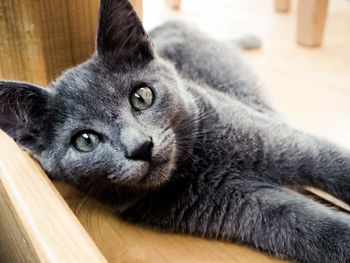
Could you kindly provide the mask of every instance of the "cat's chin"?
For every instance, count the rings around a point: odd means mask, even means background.
[[[173,170],[175,166],[175,157],[173,153],[168,159],[155,160],[151,162],[139,161],[133,161],[132,168],[130,169],[121,176],[111,175],[107,177],[113,184],[120,185],[129,186],[134,188],[138,188],[145,189],[155,188],[163,184],[169,180],[171,176]]]
[[[154,188],[161,185],[169,180],[171,176],[172,172],[174,168],[174,164],[173,160],[167,159],[168,160],[163,160],[160,162],[151,164],[149,170],[136,184],[141,187],[152,188]]]

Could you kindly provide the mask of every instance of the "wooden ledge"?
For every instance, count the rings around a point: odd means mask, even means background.
[[[81,225],[66,203],[37,163],[27,154],[18,148],[15,142],[0,130],[0,234],[0,262],[107,262],[104,257]]]

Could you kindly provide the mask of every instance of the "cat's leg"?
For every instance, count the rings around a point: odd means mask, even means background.
[[[241,185],[230,193],[226,189],[223,197],[216,193],[208,204],[215,206],[206,209],[207,213],[201,213],[192,208],[192,216],[186,216],[191,227],[187,230],[195,234],[218,238],[243,243],[273,255],[294,260],[298,262],[317,263],[350,262],[350,216],[340,212],[336,212],[316,202],[290,190],[262,184],[261,185],[250,182],[249,184]]]
[[[259,168],[262,174],[276,182],[283,185],[312,186],[323,190],[350,204],[350,151],[327,141],[305,133],[286,127],[281,129],[275,128],[269,132],[269,136],[263,140],[262,146],[264,154],[258,158],[260,163]]]

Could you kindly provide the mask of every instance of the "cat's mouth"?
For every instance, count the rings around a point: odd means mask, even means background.
[[[113,183],[121,185],[127,185],[135,187],[144,188],[153,188],[158,186],[169,180],[170,177],[175,165],[176,159],[176,150],[175,143],[172,143],[160,152],[154,156],[150,161],[132,160],[127,160],[127,159],[123,161],[123,169],[116,172],[112,174],[108,175],[108,179]]]
[[[146,173],[140,177],[138,183],[143,184],[148,183],[148,181],[153,181],[151,182],[160,181],[157,183],[163,182],[165,178],[169,176],[166,174],[171,172],[166,169],[169,165],[171,160],[168,158],[166,159],[160,160],[155,162],[151,161],[148,169]]]
[[[112,182],[117,184],[135,186],[142,188],[154,187],[161,184],[169,178],[172,169],[171,160],[169,159],[164,159],[162,160],[152,160],[151,162],[141,161],[132,161],[133,163],[129,165],[132,166],[132,169],[129,169],[122,174],[112,174],[107,177]]]

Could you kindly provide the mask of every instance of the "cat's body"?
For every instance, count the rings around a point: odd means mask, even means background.
[[[257,247],[266,251],[270,245],[282,252],[282,248],[295,249],[293,258],[308,262],[328,262],[327,257],[321,252],[326,250],[318,241],[322,235],[334,251],[327,249],[339,263],[344,260],[342,253],[350,260],[350,217],[327,209],[287,188],[295,186],[314,186],[328,191],[349,203],[349,190],[346,186],[350,185],[350,154],[327,143],[297,131],[290,127],[265,103],[254,75],[234,48],[209,38],[181,23],[172,22],[150,32],[159,55],[174,63],[189,93],[194,97],[198,111],[193,117],[197,125],[189,131],[187,143],[193,144],[174,173],[176,179],[168,185],[153,193],[142,198],[133,206],[120,213],[125,217],[138,223],[152,226],[163,229],[241,242],[251,244],[251,238]],[[298,231],[304,231],[310,240],[297,239]],[[338,249],[335,240],[340,236]],[[314,220],[319,221],[320,225],[314,225]],[[293,244],[301,250],[292,248]],[[279,256],[287,256],[280,252]]]
[[[289,189],[295,186],[315,186],[332,194],[350,204],[350,153],[339,147],[291,128],[268,104],[260,93],[260,88],[256,78],[234,47],[209,38],[203,34],[179,22],[170,22],[149,33],[155,44],[155,51],[127,1],[107,0],[101,2],[101,17],[97,45],[97,54],[89,61],[66,73],[45,92],[26,84],[0,83],[0,100],[5,106],[1,112],[1,127],[34,155],[52,177],[70,182],[112,205],[122,217],[140,224],[168,231],[179,232],[243,243],[275,255],[301,262],[350,262],[350,215],[334,211]],[[134,105],[135,88],[144,97]],[[153,92],[154,97],[149,105],[144,104]],[[24,109],[13,108],[15,103],[25,105]],[[152,91],[138,89],[150,85]],[[134,112],[133,107],[143,108]],[[48,113],[40,116],[43,109]],[[16,98],[13,94],[23,95]]]

